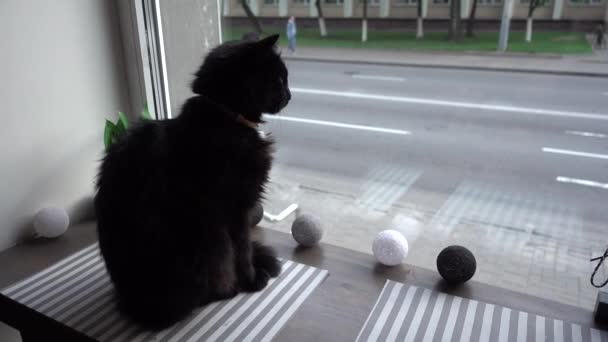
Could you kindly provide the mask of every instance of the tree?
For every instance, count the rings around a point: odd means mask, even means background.
[[[263,32],[261,25],[258,20],[257,18],[251,10],[251,9],[248,4],[248,0],[241,0],[241,5],[246,14],[250,21],[254,29],[257,33],[261,35]]]
[[[368,0],[363,0],[363,7],[362,26],[362,42],[366,42],[367,40],[367,14],[368,4]]]
[[[467,21],[466,34],[467,37],[473,37],[474,35],[474,28],[476,17],[476,10],[478,2],[478,0],[473,0],[473,2],[471,10],[469,17]]]
[[[526,42],[531,42],[532,38],[533,12],[534,14],[535,9],[541,6],[543,6],[546,0],[528,0],[529,2],[528,14],[526,22],[526,36],[525,38]]]
[[[461,23],[461,0],[451,0],[450,13],[449,39],[456,41],[460,40],[462,36]]]
[[[424,0],[416,0],[417,4],[417,29],[416,38],[419,39],[423,38],[424,35],[423,30],[423,20],[422,1]]]
[[[317,9],[318,15],[318,19],[320,35],[323,37],[327,36],[327,34],[324,17],[322,11],[321,0],[315,0],[315,5]]]

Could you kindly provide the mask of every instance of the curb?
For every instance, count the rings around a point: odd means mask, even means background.
[[[500,72],[522,73],[548,75],[576,76],[583,77],[608,78],[608,73],[581,72],[575,71],[541,70],[518,68],[509,68],[491,67],[473,66],[451,65],[441,65],[417,63],[399,62],[359,60],[355,60],[343,59],[345,60],[315,57],[282,56],[286,60],[331,63],[338,63],[359,64],[372,65],[395,66],[441,69],[472,70],[477,71]]]

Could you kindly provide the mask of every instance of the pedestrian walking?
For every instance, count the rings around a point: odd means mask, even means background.
[[[297,30],[294,16],[291,16],[288,21],[287,24],[288,49],[291,54],[295,54],[296,50],[296,38]]]

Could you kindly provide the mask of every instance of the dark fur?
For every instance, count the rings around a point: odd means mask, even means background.
[[[100,248],[118,296],[120,308],[135,321],[148,328],[162,329],[185,317],[198,306],[214,301],[231,297],[241,291],[258,291],[265,287],[269,279],[278,275],[280,266],[271,249],[250,241],[247,213],[262,197],[271,165],[271,140],[260,138],[257,131],[236,121],[235,114],[240,113],[252,122],[261,122],[261,113],[277,113],[287,104],[291,96],[287,85],[287,70],[274,48],[277,36],[257,42],[226,43],[216,48],[207,56],[191,87],[197,95],[186,101],[178,118],[170,120],[144,122],[135,127],[109,149],[100,168],[95,201]]]

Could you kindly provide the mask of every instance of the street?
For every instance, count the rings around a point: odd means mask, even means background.
[[[608,193],[608,79],[567,76],[351,64],[290,61],[288,65],[293,100],[279,116],[268,116],[262,130],[276,138],[277,153],[265,208],[275,214],[292,202],[300,204],[301,212],[317,215],[326,227],[325,242],[370,253],[374,233],[384,229],[399,229],[411,243],[407,263],[433,270],[436,256],[444,246],[460,243],[475,252],[478,262],[476,280],[512,290],[592,309],[597,291],[588,284],[593,265],[588,259],[602,254],[608,241],[606,201]],[[289,232],[290,219],[279,223],[265,222],[271,228]]]

